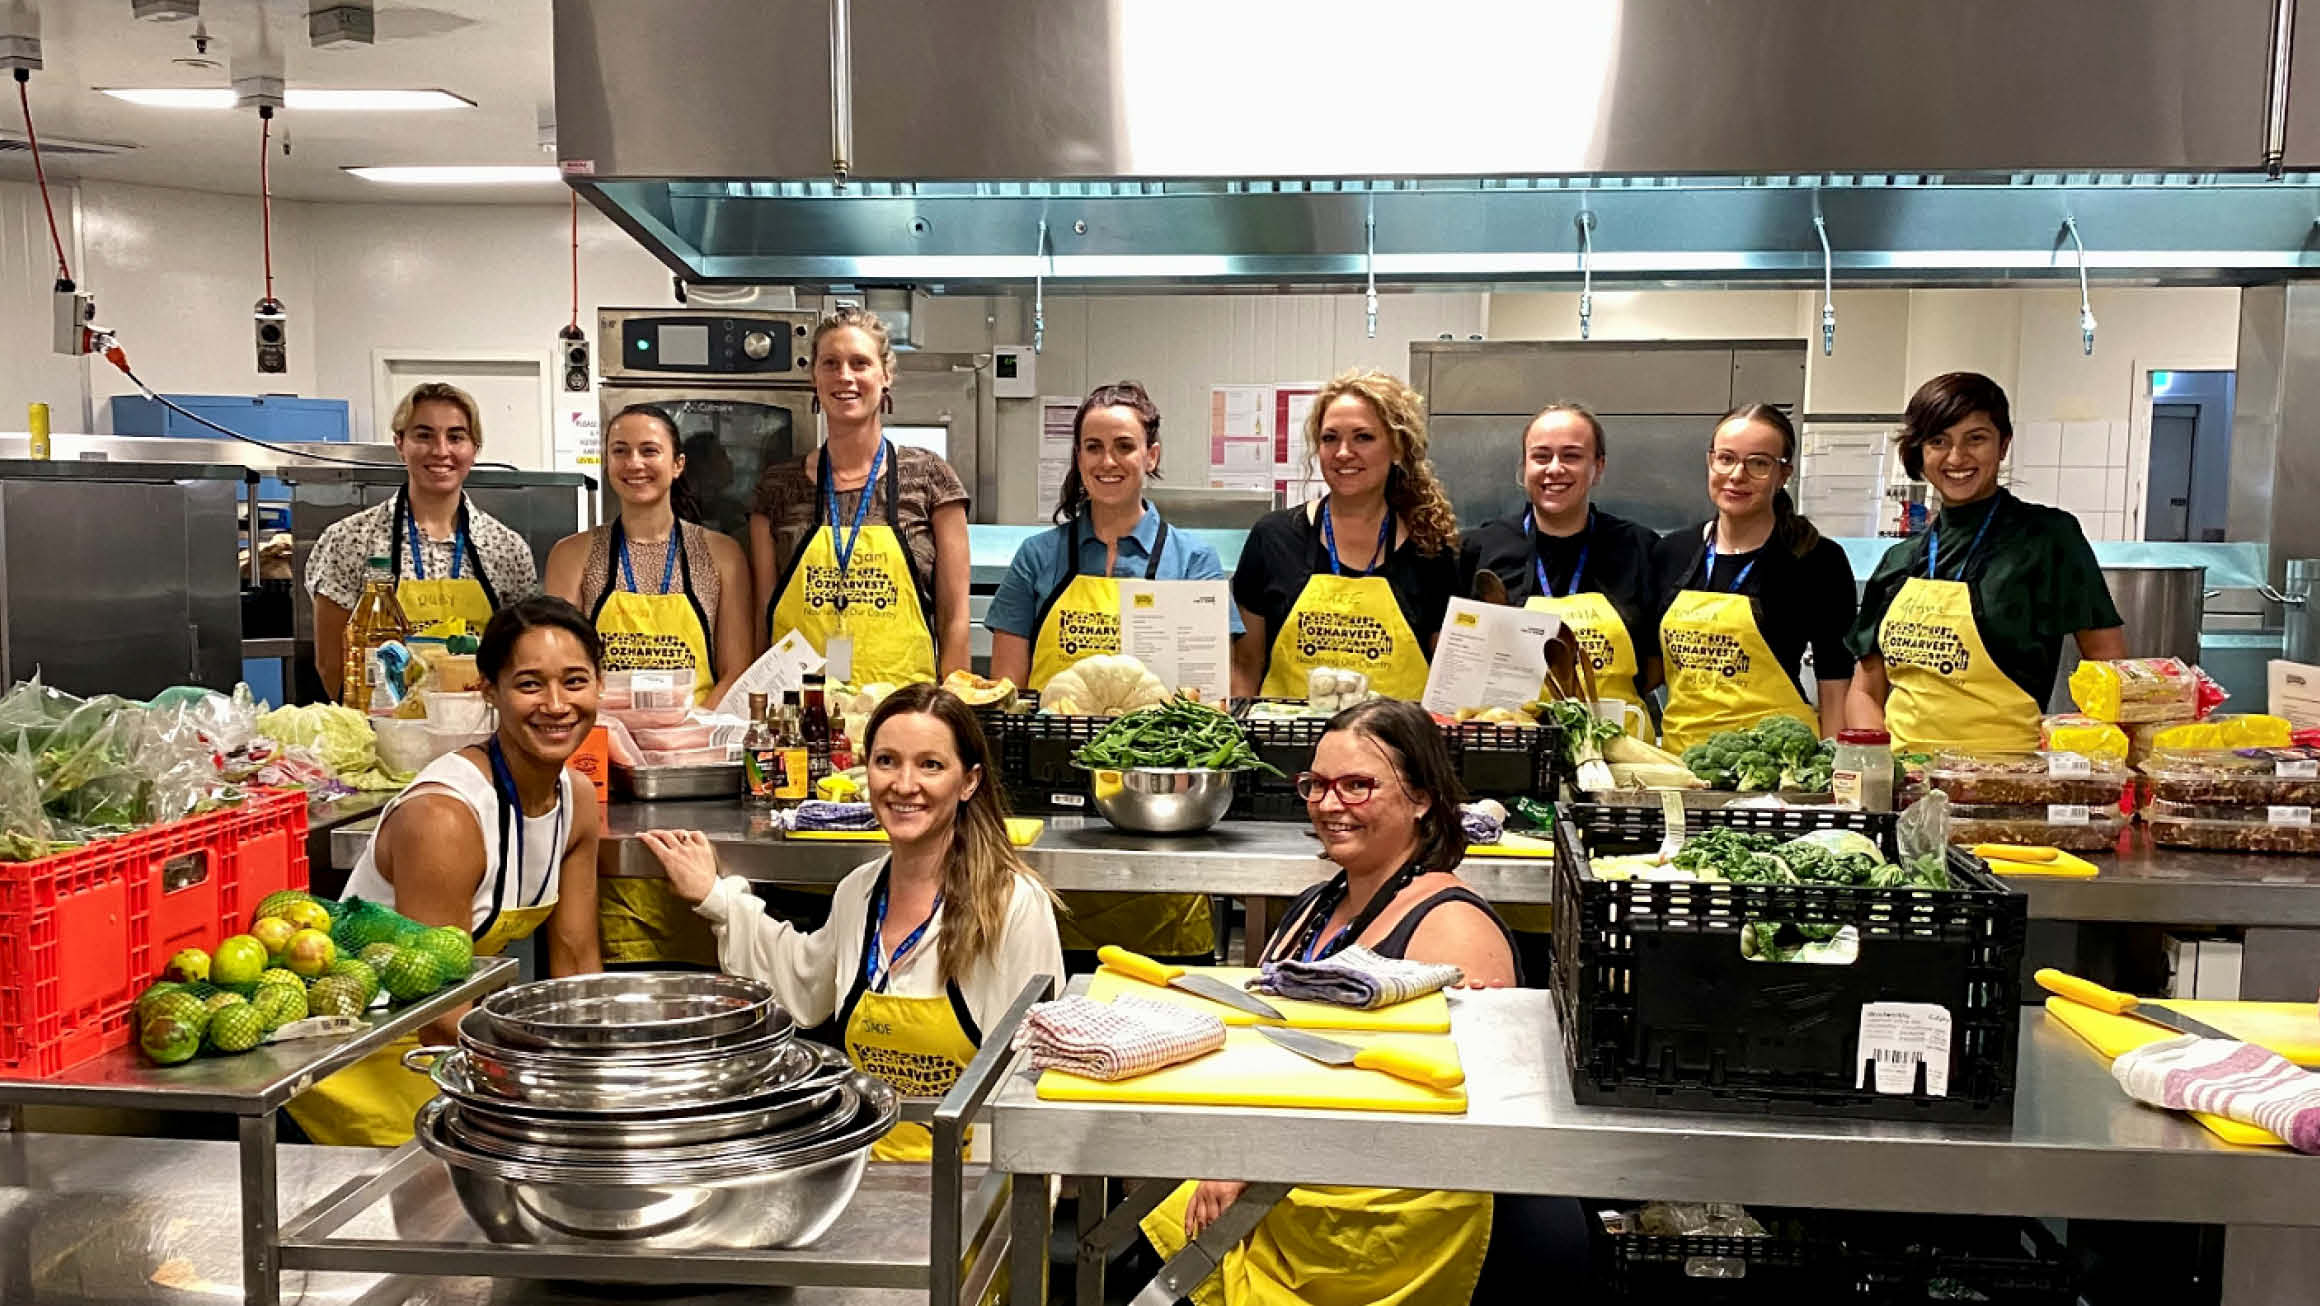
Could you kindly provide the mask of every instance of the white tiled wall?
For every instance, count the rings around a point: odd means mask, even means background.
[[[2060,507],[2077,515],[2089,539],[2137,539],[2138,515],[2129,511],[2128,421],[2108,421],[2038,421],[2019,423],[2004,476],[2013,492],[2026,500]]]

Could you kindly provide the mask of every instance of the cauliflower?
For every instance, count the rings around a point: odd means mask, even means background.
[[[1135,709],[1165,703],[1172,697],[1168,687],[1137,658],[1123,653],[1086,657],[1052,678],[1041,692],[1040,710],[1078,715],[1116,716]]]

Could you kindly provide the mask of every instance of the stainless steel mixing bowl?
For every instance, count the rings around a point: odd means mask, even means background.
[[[482,1156],[445,1136],[442,1117],[454,1105],[441,1097],[421,1110],[415,1128],[422,1146],[446,1163],[456,1192],[470,1216],[493,1242],[524,1244],[618,1244],[675,1250],[785,1247],[808,1243],[823,1235],[844,1211],[859,1184],[872,1143],[899,1119],[900,1099],[888,1085],[859,1073],[848,1081],[860,1099],[854,1119],[843,1130],[815,1145],[741,1161],[653,1167],[614,1167],[527,1164]]]
[[[632,1137],[607,1138],[553,1130],[529,1130],[533,1137],[510,1139],[472,1109],[452,1106],[441,1116],[443,1136],[476,1153],[511,1160],[546,1164],[655,1166],[738,1159],[786,1151],[817,1143],[844,1130],[858,1114],[859,1099],[842,1084],[811,1100],[811,1108],[751,1133],[719,1139],[672,1144],[645,1144]]]
[[[1167,768],[1141,768],[1125,770],[1090,769],[1091,787],[1095,807],[1113,826],[1128,832],[1156,834],[1189,833],[1207,830],[1223,818],[1234,797],[1234,771]]]
[[[767,984],[747,977],[689,972],[626,972],[557,978],[511,987],[482,999],[476,1009],[497,1034],[492,1041],[508,1046],[552,1050],[611,1047],[651,1050],[653,1045],[685,1042],[760,1030],[774,1022],[786,1031],[792,1024]]]
[[[440,1087],[468,1096],[589,1111],[626,1107],[693,1107],[723,1104],[769,1089],[780,1088],[815,1069],[818,1057],[785,1038],[697,1056],[604,1058],[483,1050],[469,1043],[457,1048],[420,1048],[405,1055],[404,1065],[432,1076]]]
[[[700,1114],[673,1114],[663,1111],[640,1117],[607,1117],[594,1113],[569,1113],[549,1117],[511,1114],[504,1103],[456,1097],[456,1120],[479,1150],[495,1150],[484,1143],[486,1137],[504,1142],[593,1149],[644,1149],[721,1143],[775,1132],[829,1113],[839,1102],[842,1075],[830,1075],[827,1087],[801,1094],[781,1096],[749,1106]]]
[[[794,1035],[794,1022],[780,1007],[769,1008],[754,1025],[720,1034],[656,1043],[621,1044],[617,1043],[578,1044],[567,1047],[543,1047],[503,1038],[501,1026],[478,1006],[462,1016],[457,1026],[461,1044],[475,1049],[482,1055],[511,1059],[542,1057],[568,1059],[572,1065],[584,1062],[632,1061],[642,1058],[667,1059],[719,1055],[744,1046],[762,1047],[789,1041]]]
[[[464,1105],[479,1106],[500,1117],[558,1124],[571,1121],[606,1123],[670,1122],[777,1105],[828,1090],[854,1072],[841,1051],[803,1040],[790,1042],[784,1051],[784,1064],[762,1083],[738,1086],[732,1092],[679,1100],[607,1100],[593,1089],[574,1088],[529,1099],[511,1099],[476,1082],[464,1048],[424,1047],[411,1050],[402,1058],[405,1067],[428,1076],[442,1095]]]

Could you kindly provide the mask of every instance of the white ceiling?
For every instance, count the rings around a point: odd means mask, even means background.
[[[138,21],[129,0],[39,0],[44,66],[30,81],[33,119],[51,180],[83,178],[241,194],[257,193],[259,124],[254,111],[191,111],[139,107],[99,94],[92,87],[224,86],[237,56],[273,51],[290,86],[357,88],[444,88],[476,103],[474,108],[431,112],[278,112],[273,129],[278,143],[271,164],[273,191],[281,199],[351,202],[561,202],[555,187],[388,186],[345,175],[342,164],[553,164],[540,147],[540,121],[553,114],[550,0],[376,0],[376,44],[316,49],[307,41],[307,0],[202,0],[201,16],[215,70],[184,66],[174,61],[195,58],[194,24]],[[46,148],[69,138],[138,146],[119,155],[69,157]],[[12,82],[0,81],[0,139],[20,137],[22,122]],[[33,170],[25,153],[0,153],[0,178],[29,179]]]

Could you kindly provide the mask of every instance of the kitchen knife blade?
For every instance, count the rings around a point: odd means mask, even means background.
[[[1157,986],[1173,987],[1266,1020],[1285,1021],[1286,1017],[1270,1003],[1212,977],[1191,974],[1183,967],[1168,965],[1115,945],[1107,945],[1097,950],[1100,964],[1128,977]]]
[[[1258,1032],[1282,1047],[1313,1060],[1334,1066],[1370,1069],[1426,1087],[1444,1091],[1460,1088],[1465,1079],[1462,1068],[1388,1045],[1355,1045],[1285,1027],[1259,1026]]]
[[[2244,1041],[2211,1025],[2167,1008],[2145,1004],[2134,995],[2121,993],[2077,976],[2048,967],[2034,973],[2034,981],[2041,987],[2054,994],[2110,1014],[2132,1016],[2185,1034],[2236,1042]]]

